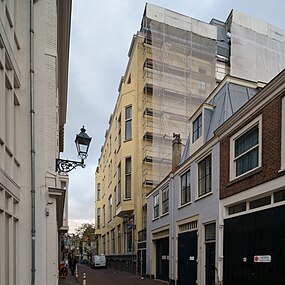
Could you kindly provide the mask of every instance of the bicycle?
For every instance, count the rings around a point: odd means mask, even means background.
[[[59,265],[59,278],[65,279],[67,277],[68,273],[68,269],[67,269],[65,261],[61,261]]]

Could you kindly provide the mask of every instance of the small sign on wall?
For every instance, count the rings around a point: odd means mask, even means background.
[[[271,255],[257,255],[255,256],[254,257],[254,262],[257,263],[270,263],[271,261]]]

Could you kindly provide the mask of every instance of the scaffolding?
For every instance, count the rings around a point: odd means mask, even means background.
[[[167,17],[171,18],[170,11],[163,9],[159,11],[163,21],[155,21],[146,11],[142,23],[141,32],[144,37],[144,54],[143,73],[144,77],[143,102],[143,126],[144,130],[143,143],[143,183],[147,192],[156,185],[171,171],[172,147],[173,133],[179,134],[184,145],[190,130],[189,123],[189,118],[197,109],[213,89],[216,83],[215,77],[216,67],[216,41],[211,37],[207,37],[206,32],[199,34],[197,31],[197,26],[205,25],[200,30],[207,29],[206,23],[194,23],[190,22],[184,23],[185,17],[179,18],[179,14],[174,15],[178,17],[173,25],[168,23]],[[192,29],[192,25],[196,25],[196,29]],[[192,18],[187,17],[187,21]],[[209,35],[213,34],[209,31]]]

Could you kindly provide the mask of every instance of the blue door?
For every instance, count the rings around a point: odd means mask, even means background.
[[[188,232],[182,233],[178,235],[178,285],[196,285],[197,275],[197,231]]]
[[[156,242],[156,278],[159,279],[167,281],[169,281],[169,238],[167,237],[168,238],[158,239]]]

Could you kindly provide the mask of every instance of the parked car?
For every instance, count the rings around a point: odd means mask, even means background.
[[[90,266],[90,264],[89,260],[85,259],[82,259],[80,262],[80,264],[84,264],[85,265]]]
[[[106,258],[104,254],[100,254],[102,255],[94,255],[92,259],[91,267],[94,268],[106,268]]]

